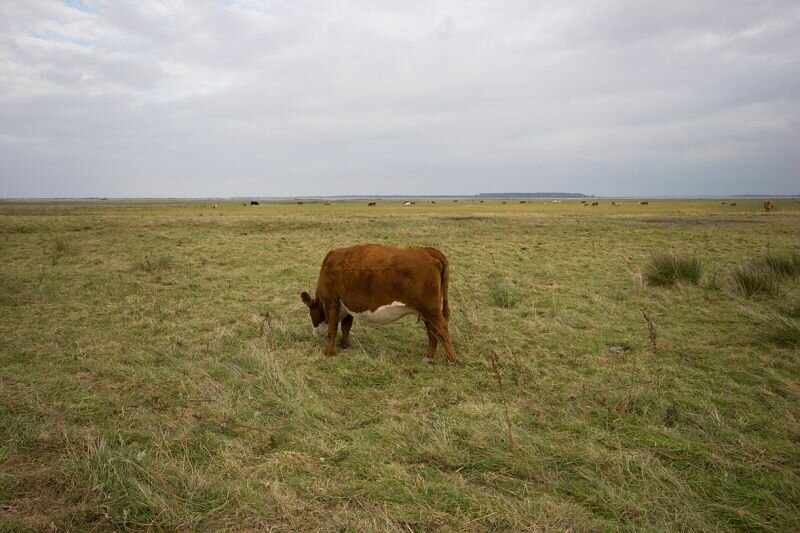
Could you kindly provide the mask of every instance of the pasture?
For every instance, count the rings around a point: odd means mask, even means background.
[[[441,200],[402,207],[401,201],[262,203],[258,208],[227,201],[0,202],[0,530],[375,530],[418,531],[667,529],[788,531],[800,524],[800,279],[787,275],[775,292],[744,295],[733,277],[737,268],[765,255],[800,253],[800,201],[781,198],[767,215],[758,200],[738,200],[734,207],[717,200],[622,202],[585,208],[580,202]],[[324,358],[322,339],[314,338],[299,292],[312,289],[326,250],[359,242],[436,246],[450,259],[451,331],[460,362],[448,365],[440,346],[435,364],[424,365],[425,328],[410,317],[379,329],[354,322],[351,348]],[[698,259],[703,268],[698,283],[648,284],[647,264],[661,251]]]

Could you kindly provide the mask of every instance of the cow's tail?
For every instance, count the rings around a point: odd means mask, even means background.
[[[441,276],[442,304],[442,313],[445,320],[449,320],[450,316],[450,312],[448,298],[449,272],[449,264],[447,259],[443,253],[434,248],[427,248],[428,252],[440,262],[442,267]]]

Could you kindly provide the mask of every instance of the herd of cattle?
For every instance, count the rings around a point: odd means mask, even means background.
[[[771,212],[774,208],[774,203],[770,200],[763,201],[763,208],[765,212]],[[581,200],[582,206],[599,206],[601,202],[597,201],[590,202],[585,200]],[[737,202],[732,202],[722,201],[721,205],[734,207],[737,206]],[[416,205],[416,201],[403,201],[402,206],[411,206]],[[620,207],[624,204],[619,201],[612,201],[611,205],[615,207]],[[250,201],[249,206],[260,206],[260,201]],[[377,202],[372,201],[367,203],[368,208],[377,206]],[[650,201],[639,201],[638,204],[642,206],[648,206]],[[214,209],[219,209],[219,204],[215,203],[210,206]],[[434,200],[429,200],[430,204],[435,205],[438,203]],[[328,206],[331,205],[331,201],[325,201],[324,205]],[[520,200],[519,204],[526,204],[527,200]],[[298,201],[296,205],[304,205],[304,201]],[[552,200],[552,203],[561,203],[561,200]],[[249,205],[246,202],[241,205],[247,207]],[[502,201],[501,204],[507,204],[507,201]],[[455,198],[452,202],[459,202]],[[484,200],[478,201],[483,204]]]

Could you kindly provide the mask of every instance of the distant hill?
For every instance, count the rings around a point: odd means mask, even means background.
[[[481,198],[590,198],[590,196],[579,193],[549,192],[523,193],[517,192],[512,192],[508,193],[482,193],[475,196]]]

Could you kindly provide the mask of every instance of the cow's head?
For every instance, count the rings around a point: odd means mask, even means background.
[[[323,336],[327,335],[327,325],[324,311],[322,303],[316,298],[312,299],[307,292],[303,291],[300,296],[303,302],[308,306],[312,324],[312,331],[315,336]]]

